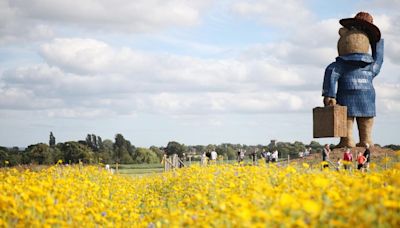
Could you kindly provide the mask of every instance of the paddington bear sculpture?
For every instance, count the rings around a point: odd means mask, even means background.
[[[373,85],[373,79],[379,74],[383,61],[383,49],[384,43],[379,28],[373,24],[373,17],[368,13],[364,12],[360,12],[353,18],[340,19],[340,23],[343,27],[339,29],[339,38],[337,46],[339,56],[337,57],[335,62],[331,63],[325,70],[322,93],[324,105],[327,106],[339,104],[343,106],[347,106],[347,137],[341,137],[338,147],[352,147],[359,146],[364,147],[368,145],[374,145],[372,141],[372,130],[374,119],[376,115],[375,98],[375,91]],[[359,143],[355,144],[352,131],[354,119],[356,119],[359,135]],[[373,55],[369,54],[369,46]]]

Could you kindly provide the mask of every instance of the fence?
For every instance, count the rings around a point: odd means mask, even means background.
[[[164,165],[164,171],[168,171],[177,168],[185,167],[189,166],[193,164],[198,164],[201,166],[206,166],[210,164],[234,164],[239,162],[236,160],[226,160],[220,159],[214,160],[210,160],[206,157],[202,157],[200,161],[194,161],[188,156],[188,161],[184,162],[176,155],[169,157],[165,155],[163,159]],[[270,162],[276,164],[281,167],[287,166],[290,164],[295,165],[295,163],[301,166],[306,163],[312,167],[322,167],[320,158],[315,158],[312,160],[300,158],[291,159],[290,155],[286,155],[288,156],[284,158],[279,158],[277,162]],[[371,162],[375,162],[375,168],[383,169],[387,169],[391,166],[400,161],[400,155],[396,156],[390,156],[386,153],[385,155]],[[260,161],[265,162],[264,158],[260,159],[254,159],[256,160],[250,159],[238,163],[244,165],[259,165]],[[336,169],[342,168],[343,164],[339,164],[328,159],[326,162],[329,164],[329,169]],[[350,165],[354,170],[357,166],[357,162],[353,161]]]
[[[164,155],[162,162],[164,165],[164,171],[169,171],[174,169],[179,168],[185,167],[185,165],[183,161],[175,154],[169,157],[166,155]]]

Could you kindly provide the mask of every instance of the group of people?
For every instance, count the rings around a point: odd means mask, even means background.
[[[217,160],[218,156],[217,152],[214,150],[210,151],[204,152],[203,153],[201,157],[201,164],[203,165],[207,165],[208,161],[210,161],[210,162],[215,164]]]
[[[369,168],[371,153],[369,144],[366,144],[366,148],[364,152],[359,151],[358,153],[356,150],[356,156],[355,160],[357,163],[357,169],[363,172],[366,170],[369,170]],[[342,168],[342,167],[347,170],[351,169],[351,165],[354,161],[353,156],[350,149],[346,148],[343,154],[343,158],[341,160],[340,156],[337,161],[337,168],[338,170]],[[329,166],[328,162],[330,161],[329,158],[331,152],[330,147],[327,143],[322,152],[323,168],[328,168]]]
[[[267,151],[264,148],[262,152],[261,151],[261,156],[265,161],[267,163],[273,162],[277,162],[278,161],[279,153],[277,149],[273,150],[273,152]],[[243,149],[239,149],[237,152],[237,159],[238,163],[239,163],[243,162],[245,155],[247,152],[247,151]],[[257,156],[258,149],[255,149],[250,155],[251,158],[253,162],[253,164],[257,163],[258,159],[258,154]]]
[[[309,156],[311,153],[311,149],[312,151],[311,147],[307,148],[306,149],[304,152],[302,151],[299,152],[299,157],[301,158]]]
[[[268,163],[273,162],[271,163],[277,162],[279,157],[279,153],[277,149],[273,150],[272,154],[270,151],[267,151],[266,153],[265,148],[261,154],[261,156],[265,159],[266,163]]]

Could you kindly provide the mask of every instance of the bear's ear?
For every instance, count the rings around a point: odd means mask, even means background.
[[[348,28],[343,27],[341,28],[340,28],[338,32],[341,37],[345,35],[349,30]]]

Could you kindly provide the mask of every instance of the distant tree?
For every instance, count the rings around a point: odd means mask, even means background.
[[[79,163],[79,159],[80,160],[85,163],[90,163],[94,162],[94,155],[92,151],[86,146],[74,141],[70,141],[62,144],[61,151],[63,155],[65,162]]]
[[[155,153],[160,160],[160,162],[164,154],[164,151],[161,149],[155,146],[151,146],[150,149],[151,150]]]
[[[211,151],[216,149],[216,146],[212,144],[208,144],[206,147],[206,150],[211,152]]]
[[[234,145],[226,143],[222,143],[224,144],[221,144],[216,147],[216,151],[218,155],[220,155],[224,156],[225,159],[231,160],[235,160],[237,157],[237,150],[233,148]]]
[[[56,143],[56,139],[53,134],[54,133],[50,132],[49,141],[49,145],[50,147],[54,147]]]
[[[311,141],[309,145],[307,145],[307,147],[311,147],[312,149],[312,151],[315,151],[324,148],[322,147],[324,146],[319,143],[315,141]]]
[[[175,141],[171,141],[167,144],[166,151],[167,155],[171,155],[176,154],[180,157],[182,157],[184,152],[184,147],[179,143]]]
[[[101,141],[101,145],[98,153],[97,154],[98,157],[97,158],[99,162],[106,163],[111,163],[113,162],[112,157],[113,159],[113,142],[110,140],[108,139],[104,140],[105,141],[98,140],[99,143]]]
[[[94,145],[92,140],[92,136],[91,134],[87,134],[85,141],[87,143],[83,144],[85,145],[92,149],[93,150]]]
[[[53,160],[51,154],[50,147],[47,145],[43,143],[38,143],[40,144],[36,144],[28,146],[25,151],[27,157],[25,158],[30,162],[28,163],[47,164],[52,164],[53,162]]]
[[[400,145],[391,144],[389,145],[384,146],[384,148],[388,148],[393,150],[397,150],[395,151],[400,150]]]
[[[149,164],[152,163],[156,163],[160,162],[160,160],[157,156],[156,153],[149,149],[143,148],[137,148],[135,154],[134,158],[134,162],[140,164],[145,163]]]
[[[95,134],[87,134],[85,141],[78,141],[79,143],[87,146],[94,152],[99,152],[102,146],[102,140],[100,136],[96,136]]]
[[[237,151],[231,147],[228,147],[227,150],[226,155],[228,160],[235,160],[237,157]]]
[[[127,164],[128,163],[132,163],[133,161],[132,157],[130,153],[133,153],[132,149],[133,150],[131,145],[129,141],[125,140],[125,139],[122,134],[117,134],[115,137],[115,142],[113,146],[114,153],[113,156],[114,160],[119,163],[123,163]]]
[[[5,161],[9,161],[8,158],[9,160],[8,150],[6,148],[2,147],[0,147],[0,167],[4,167],[6,165],[5,162]]]
[[[293,144],[294,149],[296,152],[305,151],[305,145],[301,142],[297,141],[296,140]]]
[[[201,154],[206,150],[205,147],[206,146],[200,145],[194,145],[196,146],[192,146],[194,147],[196,152],[200,154]]]
[[[97,136],[94,134],[91,135],[92,146],[92,150],[94,151],[98,151],[99,147],[98,148]]]
[[[97,146],[99,150],[103,148],[103,144],[102,139],[100,136],[97,136]]]

